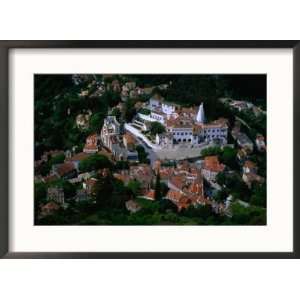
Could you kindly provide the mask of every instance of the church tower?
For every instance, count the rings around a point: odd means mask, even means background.
[[[196,117],[196,121],[199,123],[205,123],[205,117],[203,103],[201,103],[199,107],[199,109]]]

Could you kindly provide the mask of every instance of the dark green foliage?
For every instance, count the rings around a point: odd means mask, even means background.
[[[47,176],[49,173],[51,169],[51,165],[49,161],[45,162],[43,162],[39,168],[39,173],[43,176]]]
[[[161,188],[160,177],[159,171],[156,176],[155,191],[155,200],[159,201],[160,199],[161,201],[162,195]]]
[[[134,179],[135,180],[130,180],[127,186],[130,191],[135,198],[139,193],[141,188],[141,184],[138,180]]]
[[[150,131],[152,135],[160,134],[165,132],[165,128],[161,123],[157,122],[152,122],[150,126]]]
[[[35,202],[38,201],[42,202],[46,200],[47,192],[47,188],[46,184],[42,183],[35,183],[34,186],[34,196]]]
[[[115,169],[118,170],[128,170],[129,168],[129,162],[127,161],[117,161],[115,165]]]
[[[237,161],[236,154],[237,156],[237,150],[233,148],[229,147],[224,147],[222,152],[220,156],[220,161],[232,169],[238,170],[239,168]]]
[[[79,165],[79,170],[82,172],[88,172],[104,168],[111,168],[112,165],[108,158],[106,156],[98,154],[94,154],[81,161]]]
[[[251,192],[248,188],[246,184],[243,182],[241,177],[238,173],[234,172],[228,173],[229,172],[224,172],[217,175],[217,181],[221,186],[225,185],[225,192],[228,194],[232,194],[235,198],[240,199],[245,201],[249,201],[249,198],[251,194]]]
[[[206,219],[212,215],[212,211],[210,207],[208,206],[200,206],[200,205],[196,207],[192,206],[189,206],[188,209],[183,210],[183,212],[182,212],[184,216],[192,218],[199,218]]]
[[[121,181],[117,180],[109,173],[107,176],[99,176],[94,188],[95,194],[96,208],[108,212],[115,209],[121,210],[125,210],[125,203],[130,197],[131,192],[129,188],[125,187]]]
[[[97,97],[91,98],[88,96],[84,99],[80,98],[79,94],[82,88],[87,89],[88,82],[82,84],[78,86],[74,85],[70,75],[36,75],[35,78],[35,132],[35,156],[37,160],[44,151],[54,149],[71,149],[71,147],[84,143],[87,136],[93,131],[99,131],[102,125],[103,119],[107,113],[109,96]],[[75,119],[78,114],[86,112],[88,109],[97,114],[95,118],[91,120],[92,123],[91,130],[85,131],[79,130],[76,126]]]
[[[235,170],[239,170],[239,167],[236,156],[237,154],[237,150],[231,147],[225,147],[222,149],[219,147],[210,147],[203,149],[201,152],[201,156],[205,157],[208,156],[218,156],[220,162],[224,164],[230,168]]]
[[[150,115],[151,111],[149,109],[143,108],[138,111],[138,112],[145,115]]]
[[[103,111],[96,113],[92,115],[89,122],[90,130],[92,132],[100,132],[100,130],[102,127],[105,116],[106,118],[106,113]]]
[[[178,210],[176,205],[171,201],[165,198],[162,198],[159,200],[160,212],[165,213],[167,213],[171,211],[171,212],[176,213],[177,213]]]
[[[117,93],[110,90],[109,90],[105,92],[102,96],[103,101],[109,105],[111,107],[113,107],[117,105],[120,101],[120,95]]]
[[[131,122],[133,118],[136,114],[136,110],[134,106],[135,105],[135,101],[131,99],[128,99],[125,104],[125,118],[126,122]]]
[[[255,207],[251,206],[249,207],[245,207],[242,205],[238,203],[234,203],[233,205],[232,203],[232,210],[233,216],[231,222],[231,223],[235,224],[246,225],[266,225],[266,210],[263,208]]]
[[[219,147],[208,147],[204,149],[201,152],[201,156],[205,157],[206,156],[212,156],[217,155],[217,156],[221,155],[222,151],[223,150]]]
[[[74,197],[76,194],[76,186],[73,184],[67,181],[64,181],[62,186],[64,191],[64,194],[66,199]]]
[[[65,159],[65,155],[63,154],[58,154],[58,155],[51,157],[50,162],[51,165],[58,164],[59,164],[63,163]]]
[[[137,145],[136,148],[136,150],[138,154],[138,158],[140,163],[145,163],[149,164],[150,162],[148,158],[147,159],[148,155],[148,154],[145,150],[143,146],[139,145]]]
[[[226,174],[225,172],[221,172],[217,174],[216,178],[216,182],[221,186],[225,185],[226,181]]]
[[[266,185],[265,183],[263,184],[255,184],[252,189],[253,189],[253,193],[250,199],[250,203],[255,206],[267,207],[266,206],[266,201],[267,197],[266,192]]]
[[[217,202],[224,203],[224,202],[226,199],[228,195],[228,194],[225,189],[221,189],[223,190],[218,191],[214,197],[213,197]]]
[[[64,194],[64,195],[66,199],[74,197],[76,194],[76,186],[73,184],[63,179],[59,179],[57,180],[52,182],[48,184],[48,186],[59,187],[63,188]]]
[[[117,121],[120,122],[121,120],[120,121],[121,117],[121,113],[122,114],[119,108],[114,108],[111,113],[111,115],[116,117]]]

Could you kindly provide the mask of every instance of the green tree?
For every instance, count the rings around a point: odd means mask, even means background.
[[[160,134],[165,132],[165,128],[161,123],[157,122],[152,122],[150,126],[150,131],[152,135]]]
[[[71,198],[75,196],[76,194],[76,186],[73,184],[67,181],[64,181],[62,185],[64,192],[65,198]]]
[[[257,206],[266,207],[266,201],[267,197],[266,192],[266,185],[265,183],[263,184],[255,184],[253,187],[253,192],[251,197],[250,198],[250,203],[253,205]]]
[[[111,115],[115,116],[118,121],[120,122],[121,114],[122,114],[119,108],[113,108],[111,114]]]
[[[201,156],[205,157],[206,156],[211,156],[218,155],[218,156],[222,154],[222,151],[220,147],[208,147],[204,149],[201,152]]]
[[[222,186],[225,185],[226,181],[226,176],[225,172],[221,172],[217,174],[216,178],[216,182],[220,185]]]
[[[134,179],[129,181],[127,186],[129,190],[130,190],[133,195],[133,196],[137,196],[139,193],[141,188],[141,184],[138,180]]]
[[[35,181],[34,186],[34,197],[35,201],[44,201],[46,199],[47,193],[47,188],[46,184],[45,184],[41,182],[37,183]]]
[[[131,122],[133,118],[136,114],[136,110],[134,106],[135,105],[135,101],[131,99],[128,99],[125,104],[125,114],[124,112],[126,122]]]
[[[111,204],[111,199],[113,191],[114,191],[113,180],[112,176],[109,174],[106,176],[100,176],[94,186],[95,198],[96,204],[98,208],[108,208]]]
[[[233,148],[229,147],[224,147],[224,148],[220,156],[220,158],[221,162],[233,169],[238,169],[239,167],[236,160],[237,150]]]
[[[214,198],[217,202],[224,203],[225,199],[227,198],[228,194],[224,189],[220,190],[219,190],[214,197]]]
[[[115,169],[120,170],[125,170],[127,169],[128,171],[129,167],[129,162],[127,161],[117,161],[115,165]]]
[[[161,185],[160,180],[160,173],[158,172],[156,176],[155,191],[155,200],[160,201],[162,197]]]
[[[145,150],[143,146],[139,145],[137,147],[136,145],[136,150],[138,154],[138,158],[140,163],[149,163],[148,154]]]
[[[79,163],[79,170],[82,172],[89,172],[93,170],[96,170],[104,168],[110,168],[112,167],[112,163],[110,161],[106,156],[98,154],[94,154],[83,160]]]
[[[62,152],[62,154],[54,155],[56,156],[51,157],[50,162],[51,165],[55,164],[59,164],[64,162],[65,158],[65,156]]]
[[[102,112],[98,112],[92,115],[89,122],[90,130],[94,132],[99,132],[102,127],[104,119],[106,115],[106,111],[100,111]]]

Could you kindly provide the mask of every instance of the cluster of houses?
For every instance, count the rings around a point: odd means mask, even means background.
[[[259,107],[255,105],[251,102],[242,100],[235,100],[227,98],[221,98],[220,101],[224,103],[226,103],[233,109],[235,109],[240,112],[252,111],[257,118],[260,114],[265,114],[266,112]]]
[[[220,164],[216,156],[210,156],[205,158],[202,166],[200,167],[194,163],[191,163],[185,160],[177,163],[176,167],[172,166],[163,166],[159,160],[152,166],[145,164],[140,164],[136,166],[130,166],[128,170],[121,170],[113,174],[116,179],[121,180],[126,186],[132,180],[140,182],[141,186],[139,193],[139,197],[146,199],[150,201],[155,201],[155,191],[153,188],[156,176],[159,174],[161,182],[166,184],[168,191],[164,198],[170,200],[177,208],[180,211],[187,208],[191,205],[208,205],[217,213],[225,213],[226,206],[222,203],[217,203],[205,195],[204,190],[204,178],[210,181],[214,181],[217,174],[223,171],[225,167],[223,164]],[[127,209],[133,213],[141,209],[140,205],[132,199],[126,203]]]
[[[203,102],[198,108],[196,107],[185,108],[177,104],[165,101],[161,96],[155,95],[148,102],[143,105],[143,109],[138,112],[131,125],[142,132],[148,130],[153,122],[160,122],[165,128],[165,132],[156,135],[155,140],[156,146],[160,146],[162,148],[167,148],[176,144],[184,144],[188,146],[198,146],[204,143],[216,142],[223,145],[227,143],[227,139],[228,123],[226,119],[220,119],[207,123],[205,117]]]
[[[38,175],[35,176],[35,182],[42,182],[48,185],[47,192],[47,203],[41,206],[41,217],[51,214],[61,208],[65,208],[69,205],[66,201],[66,196],[63,189],[60,184],[58,187],[55,183],[61,180],[74,184],[78,184],[78,188],[76,190],[76,194],[71,198],[77,202],[88,200],[93,194],[93,189],[97,181],[96,177],[100,171],[103,172],[103,170],[99,170],[98,173],[94,171],[88,172],[80,172],[79,167],[80,162],[90,156],[93,152],[89,151],[94,148],[95,141],[93,137],[88,137],[85,148],[87,152],[74,153],[74,156],[68,151],[47,151],[42,155],[40,160],[35,161],[35,171],[37,175],[41,172],[39,171],[43,164],[48,162],[52,158],[54,158],[59,155],[64,155],[64,161],[61,163],[52,164],[50,171],[46,176]]]
[[[258,171],[257,165],[253,162],[249,160],[246,160],[243,166],[243,173],[242,178],[248,187],[249,188],[251,188],[254,182],[255,183],[262,183],[266,180],[263,177],[257,174],[257,169]]]
[[[254,149],[254,145],[255,147],[256,145],[257,150],[261,152],[265,152],[267,148],[266,147],[265,139],[263,135],[259,134],[257,134],[255,141],[255,145],[254,144],[250,138],[245,133],[241,132],[240,127],[240,123],[236,122],[234,127],[232,128],[231,133],[231,134],[233,138],[237,143],[239,147],[247,153],[252,153]]]

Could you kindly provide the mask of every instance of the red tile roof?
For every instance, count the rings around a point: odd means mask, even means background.
[[[61,176],[65,176],[64,175],[69,173],[73,171],[75,169],[73,163],[69,162],[66,162],[66,163],[59,165],[57,169],[57,173]]]
[[[219,163],[218,157],[216,156],[206,156],[204,160],[204,164],[203,168],[212,172],[221,172],[225,169],[225,165]]]
[[[54,175],[50,175],[43,178],[43,180],[45,183],[49,183],[54,181],[58,179],[58,177],[55,173]]]
[[[245,168],[254,169],[257,167],[255,163],[249,160],[247,160],[246,162],[245,160],[244,166]]]
[[[180,201],[181,197],[183,197],[183,193],[179,191],[177,191],[170,189],[167,194],[166,197],[166,198],[171,200],[172,201],[176,202],[176,203]]]
[[[181,190],[184,186],[185,180],[184,181],[185,177],[186,176],[180,175],[176,175],[171,177],[170,182],[172,184],[177,188]]]
[[[123,137],[125,139],[128,144],[135,144],[136,140],[135,142],[135,139],[132,134],[131,134],[127,132],[127,133],[124,134]]]
[[[76,154],[70,158],[67,159],[67,161],[80,161],[85,159],[89,157],[91,155],[83,152],[81,152]]]
[[[152,200],[155,200],[155,190],[151,189],[142,197]]]

